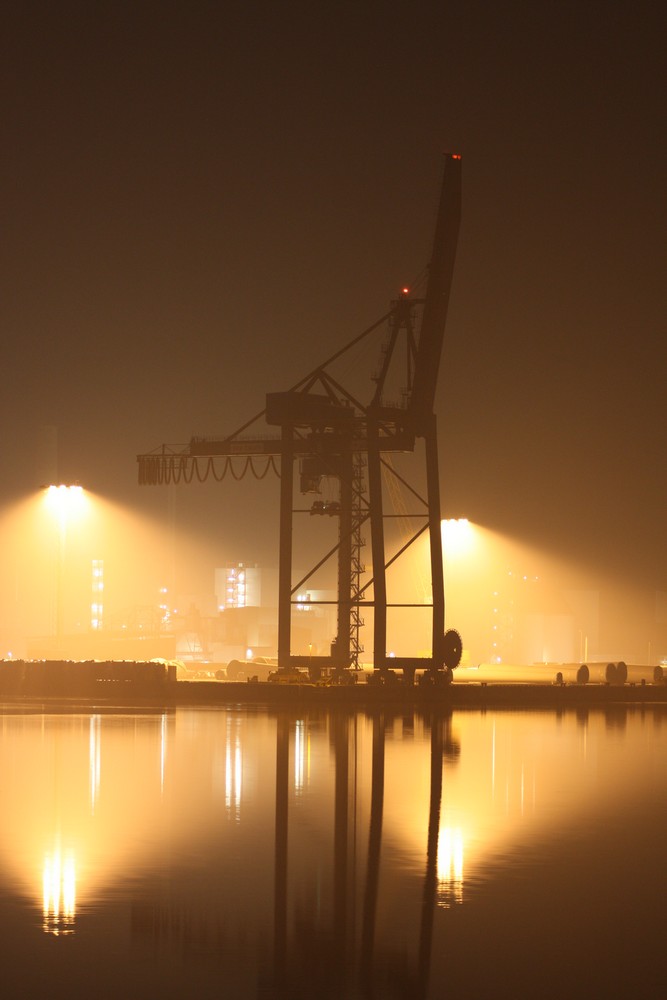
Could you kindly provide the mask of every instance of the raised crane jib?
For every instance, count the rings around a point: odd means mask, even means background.
[[[443,179],[432,253],[430,264],[418,346],[416,355],[414,377],[408,407],[408,416],[416,435],[423,436],[427,433],[432,416],[457,246],[461,209],[461,157],[457,154],[446,154]]]

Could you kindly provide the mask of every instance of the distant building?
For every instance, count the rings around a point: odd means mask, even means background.
[[[243,562],[230,566],[215,569],[215,592],[217,601],[218,611],[223,611],[228,609],[261,606],[262,582],[262,571],[256,566],[246,566]]]

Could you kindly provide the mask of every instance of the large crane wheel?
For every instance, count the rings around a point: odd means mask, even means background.
[[[462,642],[460,634],[454,629],[448,629],[444,635],[442,648],[443,652],[443,659],[445,667],[452,671],[458,667],[460,663],[462,655]]]

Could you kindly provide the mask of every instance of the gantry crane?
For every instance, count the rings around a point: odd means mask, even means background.
[[[418,295],[420,288],[404,288],[389,312],[286,392],[268,393],[265,410],[227,437],[212,439],[197,437],[184,446],[167,446],[138,456],[140,484],[186,483],[211,477],[220,480],[230,473],[237,479],[250,472],[261,479],[271,470],[280,476],[278,622],[278,668],[284,672],[294,667],[333,668],[337,673],[358,665],[363,608],[373,608],[373,664],[380,677],[386,676],[389,665],[412,678],[417,666],[427,669],[432,677],[449,679],[461,657],[461,641],[455,629],[444,630],[445,613],[437,433],[434,404],[459,231],[461,196],[461,156],[446,154],[431,260],[427,270],[423,298]],[[430,657],[390,657],[387,648],[387,570],[427,530],[429,542],[432,592]],[[291,614],[296,595],[311,576],[331,557],[338,556],[337,631],[328,655],[298,657],[291,652]],[[339,501],[315,501],[309,512],[338,518],[338,543],[297,583],[293,584],[294,498],[294,461],[299,460],[299,489],[302,494],[320,493],[323,479],[337,480]],[[330,373],[334,363],[380,327],[389,327],[371,399],[365,403]],[[382,471],[399,481],[419,506],[420,528],[389,558],[385,543],[385,518]],[[417,439],[423,439],[426,483],[425,497],[394,469],[389,453],[414,452]],[[372,568],[368,580],[361,558],[361,527],[370,525]],[[400,369],[402,399],[398,402],[386,399],[389,376]],[[248,431],[260,422],[280,430],[280,436],[265,432],[248,439]]]

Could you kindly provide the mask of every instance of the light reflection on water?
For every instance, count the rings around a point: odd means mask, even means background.
[[[643,916],[666,888],[660,859],[667,830],[667,760],[662,710],[619,709],[604,713],[456,712],[451,715],[286,713],[232,710],[177,710],[167,713],[49,714],[7,709],[0,717],[0,921],[22,996],[43,988],[67,966],[70,997],[90,995],[89,969],[94,966],[97,996],[217,996],[222,982],[231,996],[425,997],[490,994],[499,969],[536,996],[565,987],[575,997],[596,940],[603,956],[606,932],[627,941],[641,923],[631,962],[650,961],[654,929]],[[554,962],[553,935],[571,935],[567,967],[556,963],[544,982],[545,967]],[[531,956],[516,963],[513,953],[528,936]],[[613,983],[621,984],[624,970],[613,957]],[[483,954],[494,959],[485,973]]]
[[[58,846],[54,852],[45,856],[43,878],[43,929],[56,935],[73,932],[76,909],[76,879],[75,860],[71,853],[63,858],[61,850]]]

